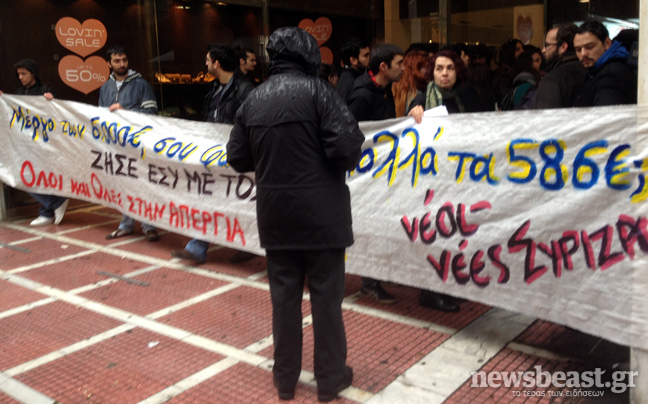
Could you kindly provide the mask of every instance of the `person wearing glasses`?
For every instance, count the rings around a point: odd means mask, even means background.
[[[580,87],[585,79],[587,71],[579,61],[573,45],[573,39],[578,27],[572,23],[565,23],[552,28],[547,32],[544,46],[542,50],[546,60],[547,73],[539,85],[536,96],[535,109],[541,109],[566,108],[573,107]]]

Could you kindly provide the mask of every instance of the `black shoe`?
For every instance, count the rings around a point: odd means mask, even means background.
[[[273,382],[278,391],[278,395],[281,400],[290,400],[294,399],[295,393],[295,387],[289,388],[280,387],[280,385],[277,379],[273,376]]]
[[[351,367],[345,366],[344,374],[342,380],[334,390],[329,392],[325,391],[318,391],[318,400],[321,402],[329,402],[337,398],[339,393],[343,390],[351,386],[353,378],[353,372]]]
[[[422,291],[419,295],[419,305],[423,307],[449,312],[458,312],[460,309],[459,305],[449,299],[447,299],[444,295],[433,292],[427,291]]]
[[[150,242],[155,242],[159,240],[159,236],[157,232],[157,230],[149,230],[144,233],[145,235],[146,240]]]
[[[200,258],[192,254],[188,251],[184,249],[182,250],[173,250],[171,251],[171,255],[176,258],[193,261],[198,264],[201,264],[205,262],[205,259]]]
[[[369,286],[365,286],[361,287],[361,293],[381,303],[386,304],[393,304],[395,301],[395,297],[385,290],[383,288],[380,282],[376,281],[373,285]]]
[[[244,251],[240,251],[240,250],[230,259],[229,263],[243,263],[258,257],[256,254],[251,253]]]

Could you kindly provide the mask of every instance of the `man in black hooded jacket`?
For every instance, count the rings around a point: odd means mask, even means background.
[[[22,85],[16,92],[17,95],[42,95],[48,100],[53,100],[57,95],[56,91],[51,87],[42,83],[39,77],[39,68],[37,63],[32,59],[24,59],[13,65],[17,76]],[[29,194],[40,203],[39,216],[30,222],[30,226],[39,226],[51,224],[58,225],[63,218],[68,204],[68,199],[60,196],[34,193]],[[0,91],[1,96],[3,91]]]
[[[274,378],[281,399],[292,399],[301,370],[302,356],[302,321],[301,306],[304,281],[308,278],[315,340],[314,367],[319,401],[334,400],[340,391],[351,385],[353,374],[351,368],[346,366],[347,348],[341,306],[345,288],[345,248],[353,244],[350,196],[345,180],[346,172],[355,168],[359,161],[364,138],[355,119],[331,86],[317,78],[321,56],[314,36],[299,28],[280,28],[271,35],[267,48],[271,63],[269,79],[250,94],[237,113],[227,146],[228,164],[239,172],[255,171],[257,190],[257,219],[261,246],[266,249],[267,264],[273,310]]]
[[[574,48],[581,63],[588,71],[587,75],[574,106],[581,107],[627,104],[637,104],[637,74],[627,63],[629,52],[620,42],[610,40],[607,28],[601,22],[593,20],[584,23],[579,27],[574,37]]]
[[[211,86],[210,90],[205,98],[205,121],[210,122],[232,124],[238,109],[248,95],[254,88],[252,82],[240,77],[234,70],[240,71],[236,64],[235,51],[231,46],[217,43],[209,44],[205,60],[208,73],[216,77]],[[187,243],[185,249],[171,251],[171,255],[177,258],[194,261],[198,264],[205,263],[209,242],[194,238]],[[238,251],[231,260],[231,262],[242,262],[256,257],[256,255],[243,251]]]

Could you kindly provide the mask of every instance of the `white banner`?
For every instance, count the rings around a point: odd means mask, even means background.
[[[426,117],[419,126],[410,119],[362,123],[361,128],[366,136],[362,161],[348,179],[352,197],[355,243],[348,251],[347,272],[439,291],[561,323],[625,345],[648,349],[648,219],[646,214],[648,158],[646,147],[648,107],[625,106],[619,107],[455,115],[443,117]],[[24,191],[62,195],[108,206],[155,226],[230,247],[261,253],[256,226],[254,174],[238,174],[227,166],[225,148],[231,126],[179,120],[124,111],[114,112],[75,102],[3,95],[0,99],[0,180]]]

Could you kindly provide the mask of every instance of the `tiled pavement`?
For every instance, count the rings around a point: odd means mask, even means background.
[[[119,213],[99,206],[77,204],[68,211],[61,225],[30,228],[28,219],[0,222],[0,404],[61,404],[198,403],[279,403],[271,378],[272,354],[271,311],[264,257],[236,265],[229,262],[234,250],[212,247],[206,264],[195,266],[170,258],[170,249],[183,247],[188,237],[165,233],[157,243],[147,243],[141,235],[106,241],[104,235],[118,226]],[[609,375],[629,358],[629,349],[565,327],[472,302],[463,302],[460,313],[445,313],[418,307],[416,289],[398,285],[386,286],[398,299],[397,304],[385,306],[359,296],[359,277],[348,274],[344,312],[349,352],[348,364],[356,370],[352,387],[344,391],[337,403],[629,403],[628,392],[620,394],[604,389],[565,387],[472,387],[471,371],[530,371],[541,365],[543,371],[581,372],[601,368]],[[311,321],[307,292],[304,297],[304,361],[295,403],[318,402],[313,375]]]

